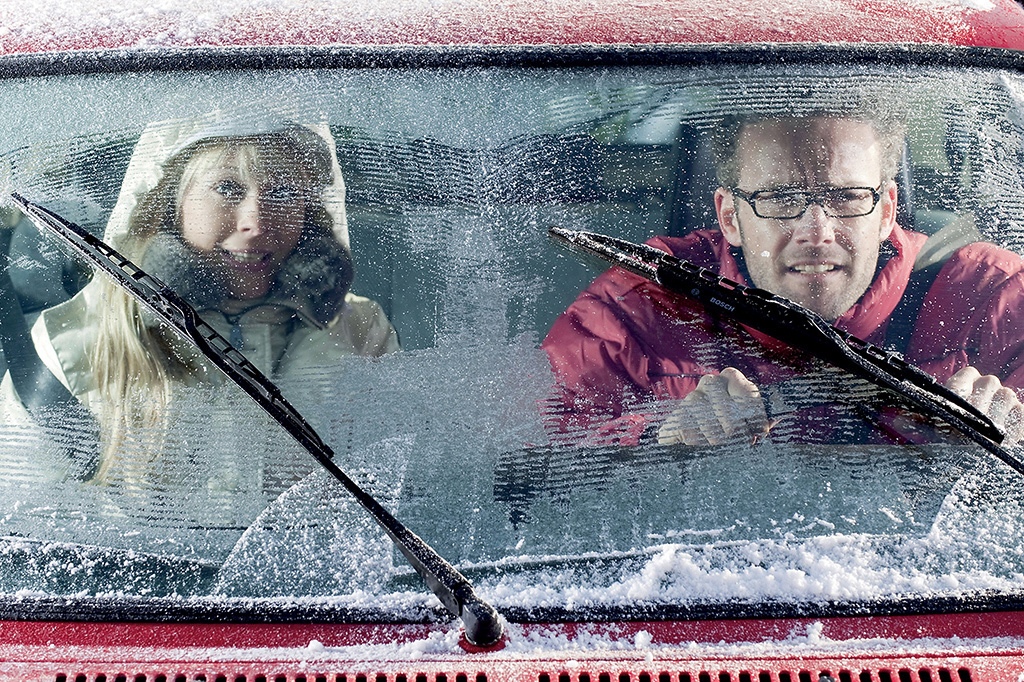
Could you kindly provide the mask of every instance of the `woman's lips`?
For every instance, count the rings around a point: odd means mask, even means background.
[[[259,250],[251,250],[237,251],[225,249],[221,251],[221,257],[223,262],[230,267],[238,270],[258,272],[265,270],[269,267],[272,255],[271,252]]]

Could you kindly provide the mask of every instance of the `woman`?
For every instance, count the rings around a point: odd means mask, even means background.
[[[199,120],[162,122],[150,125],[138,141],[105,233],[105,241],[175,290],[198,309],[204,319],[275,381],[353,355],[378,356],[399,349],[395,332],[377,303],[349,293],[352,271],[344,206],[344,185],[328,128],[276,122],[228,121],[213,116]],[[102,445],[98,465],[90,479],[96,483],[147,487],[182,472],[158,461],[166,450],[196,449],[169,428],[176,396],[187,392],[223,402],[224,395],[194,393],[225,380],[188,344],[157,324],[156,319],[106,276],[98,276],[71,300],[43,313],[32,334],[42,360],[100,420]],[[201,485],[234,490],[233,476],[219,472],[220,482],[197,481]],[[184,459],[194,464],[198,458],[191,451]],[[204,408],[217,415],[216,402]]]

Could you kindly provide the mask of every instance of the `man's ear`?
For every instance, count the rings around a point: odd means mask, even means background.
[[[737,247],[742,246],[742,239],[736,214],[735,197],[731,191],[720,186],[715,192],[714,197],[715,208],[720,230],[730,245]]]
[[[888,238],[897,222],[898,195],[897,184],[893,181],[888,181],[882,191],[882,196],[880,201],[881,219],[879,239],[879,244]]]

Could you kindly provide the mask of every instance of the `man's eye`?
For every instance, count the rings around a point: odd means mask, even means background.
[[[870,194],[864,190],[854,189],[845,189],[835,191],[832,195],[832,199],[843,202],[855,202],[863,200],[870,197]]]
[[[800,193],[773,193],[761,195],[759,199],[768,203],[774,206],[797,206],[802,205],[805,201],[805,195]]]
[[[849,211],[865,209],[871,205],[872,199],[871,193],[865,190],[857,189],[847,189],[833,192],[828,198],[829,204],[841,211]]]
[[[223,180],[214,186],[214,191],[229,201],[240,201],[245,197],[246,191],[244,186],[237,182],[232,180]]]

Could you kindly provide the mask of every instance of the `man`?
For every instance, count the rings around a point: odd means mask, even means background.
[[[891,315],[906,291],[916,256],[927,238],[897,226],[897,189],[894,179],[902,136],[880,134],[874,123],[853,118],[817,117],[736,121],[722,129],[717,160],[720,186],[714,196],[719,231],[698,231],[684,238],[658,238],[649,243],[733,279],[787,297],[862,339],[882,346]],[[791,349],[771,350],[772,341],[726,325],[632,274],[614,268],[597,279],[555,323],[543,344],[562,383],[567,407],[577,416],[566,423],[592,427],[599,421],[622,442],[634,441],[652,420],[643,410],[630,411],[656,399],[682,399],[658,429],[659,442],[696,445],[757,440],[771,429],[758,386],[785,377],[799,362],[790,362]],[[1024,268],[1021,257],[983,242],[961,247],[946,262],[925,295],[905,355],[991,417],[1013,443],[1024,437],[1024,308]]]

